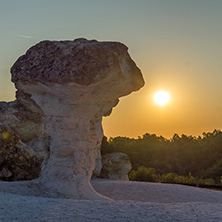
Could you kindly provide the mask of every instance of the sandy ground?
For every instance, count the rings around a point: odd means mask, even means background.
[[[92,184],[97,191],[114,200],[95,201],[67,199],[56,197],[50,197],[40,184],[35,181],[15,182],[0,182],[0,222],[62,222],[60,221],[69,222],[69,221],[76,222],[82,221],[91,222],[98,221],[105,222],[118,221],[116,222],[137,221],[152,222],[183,221],[191,222],[194,221],[201,221],[205,222],[213,221],[222,222],[222,191],[215,191],[179,185],[138,182],[118,181],[98,179],[93,179]]]

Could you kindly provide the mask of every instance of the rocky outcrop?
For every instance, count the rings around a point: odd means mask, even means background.
[[[22,180],[28,180],[33,179],[38,177],[40,172],[41,166],[41,160],[37,158],[35,154],[32,149],[28,148],[26,145],[21,142],[19,138],[15,135],[13,131],[9,129],[4,125],[0,123],[0,179],[3,180],[13,181]]]
[[[117,180],[129,180],[128,174],[132,168],[132,166],[129,157],[124,153],[110,153],[102,156],[102,166],[101,177],[106,178]]]
[[[19,137],[20,140],[28,146],[32,148],[38,157],[43,159],[44,155],[44,149],[45,137],[43,133],[43,113],[30,97],[30,96],[21,91],[18,90],[16,94],[17,99],[15,101],[6,103],[5,101],[0,104],[0,122],[4,124],[7,128],[12,130],[15,135]]]
[[[36,178],[39,176],[41,169],[41,164],[44,158],[44,153],[45,139],[43,133],[43,123],[42,112],[39,108],[29,96],[21,91],[17,91],[16,95],[17,99],[12,102],[0,102],[0,144],[1,142],[0,151],[0,178],[3,180],[8,180],[12,181],[21,180],[28,180]]]
[[[44,135],[43,126],[43,120],[39,114],[39,108],[35,106],[31,100],[29,104],[27,99],[26,103],[27,107],[21,104],[21,96],[17,95],[17,99],[12,102],[0,102],[0,121],[18,137],[26,146],[33,150],[38,160],[42,161],[44,158],[44,150],[47,150],[47,147],[51,140]],[[102,167],[102,162],[100,150],[99,149],[95,164],[95,167],[93,171],[93,175],[99,178]],[[29,110],[33,105],[36,109]]]
[[[44,134],[49,142],[45,150],[45,154],[40,177],[42,184],[51,191],[70,197],[78,199],[101,199],[101,197],[92,187],[89,182],[94,168],[98,151],[100,147],[103,134],[101,123],[102,117],[110,114],[113,107],[117,105],[119,97],[127,95],[134,91],[138,90],[145,84],[140,71],[128,54],[126,45],[116,42],[98,42],[94,40],[90,41],[83,39],[78,39],[73,41],[43,41],[29,49],[26,53],[17,60],[11,69],[12,79],[19,93],[32,100],[41,109],[44,120]]]

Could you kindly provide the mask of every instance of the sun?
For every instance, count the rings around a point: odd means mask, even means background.
[[[167,92],[162,90],[157,92],[154,94],[154,102],[159,105],[162,106],[166,104],[170,101],[170,94]]]

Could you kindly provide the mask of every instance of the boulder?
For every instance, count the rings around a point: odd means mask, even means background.
[[[28,146],[32,148],[38,157],[43,159],[44,155],[44,149],[45,137],[43,134],[43,123],[42,112],[39,108],[29,96],[18,90],[16,94],[17,99],[15,101],[6,103],[6,102],[0,103],[0,122],[4,124],[7,128],[12,130],[15,135],[19,137],[20,140]]]
[[[4,124],[0,123],[0,179],[9,181],[26,180],[30,180],[38,177],[40,173],[41,167],[41,160],[37,158],[35,154],[32,149],[28,148],[25,144],[23,144],[20,140],[14,133],[11,129],[7,128]]]
[[[103,116],[110,115],[113,107],[117,105],[120,97],[125,96],[140,89],[144,84],[141,72],[129,55],[127,51],[127,47],[121,43],[115,42],[99,42],[95,40],[77,39],[73,41],[43,41],[30,48],[25,55],[21,56],[11,68],[12,80],[15,84],[18,93],[25,95],[23,103],[31,99],[41,110],[40,114],[43,118],[43,133],[48,140],[46,140],[47,146],[45,146],[44,159],[42,166],[40,180],[43,185],[51,192],[78,199],[103,199],[93,188],[90,183],[90,179],[95,165],[95,161],[100,147],[103,134],[101,122]]]
[[[101,177],[106,178],[117,180],[129,180],[128,174],[132,168],[132,166],[129,158],[126,153],[121,153],[117,152],[119,153],[112,153],[106,154],[102,156],[102,164]]]

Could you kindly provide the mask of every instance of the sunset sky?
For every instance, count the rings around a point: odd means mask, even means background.
[[[222,129],[222,0],[216,0],[106,0],[6,0],[0,0],[0,101],[14,101],[15,89],[10,80],[10,68],[18,57],[25,53],[28,48],[42,40],[70,40],[81,37],[103,41],[118,41],[127,45],[131,56],[141,70],[145,80],[145,85],[141,90],[120,99],[120,103],[115,107],[111,116],[104,118],[103,122],[104,134],[108,137],[122,136],[133,137],[141,136],[146,133],[161,135],[170,138],[174,133],[190,135],[197,135],[217,129]],[[154,103],[153,95],[160,90],[164,90],[170,94],[171,100],[163,106]]]

